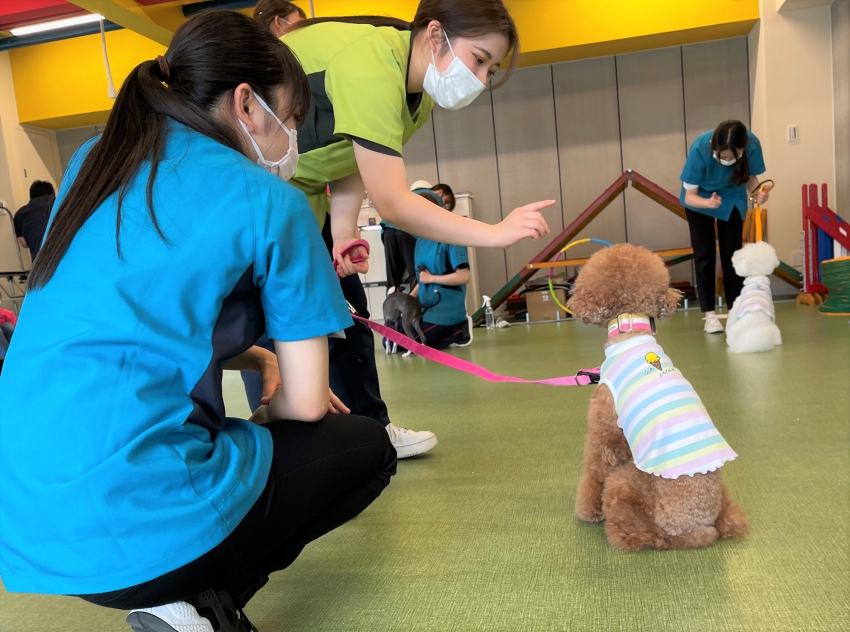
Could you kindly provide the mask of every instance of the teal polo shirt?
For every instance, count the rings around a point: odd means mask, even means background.
[[[685,190],[683,185],[680,194],[680,203],[688,209],[725,221],[729,220],[733,209],[737,208],[742,218],[746,216],[748,205],[748,193],[746,185],[731,185],[730,180],[734,170],[734,165],[728,166],[721,165],[713,156],[711,141],[714,131],[709,131],[699,136],[692,145],[680,178],[683,183],[698,185],[697,193],[701,197],[709,199],[714,191],[723,199],[721,205],[715,209],[691,208],[685,204]],[[750,174],[758,176],[766,172],[761,146],[757,137],[748,131],[749,142],[745,150],[749,163]]]
[[[274,450],[269,432],[261,426],[226,416],[222,392],[222,365],[250,347],[265,330],[270,338],[287,342],[323,336],[353,324],[305,194],[267,172],[241,154],[179,124],[171,123],[153,189],[153,204],[166,241],[154,229],[145,200],[150,164],[143,165],[124,195],[120,258],[116,248],[116,193],[105,200],[78,231],[51,280],[42,288],[28,293],[0,381],[0,574],[9,591],[63,594],[112,592],[153,579],[191,562],[220,544],[241,521],[265,488]],[[78,172],[95,139],[74,155],[53,210],[55,214]]]
[[[465,301],[466,285],[454,286],[435,284],[420,284],[419,298],[423,308],[427,308],[423,316],[423,321],[439,325],[455,325],[465,320],[467,314]],[[451,245],[422,238],[417,238],[414,259],[417,270],[417,281],[419,277],[418,267],[423,264],[431,274],[438,275],[450,274],[463,267],[469,267],[468,251],[466,247]]]

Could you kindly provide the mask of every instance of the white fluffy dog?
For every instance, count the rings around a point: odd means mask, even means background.
[[[742,293],[735,301],[729,313],[726,327],[727,343],[733,353],[748,353],[770,351],[774,346],[782,344],[781,333],[775,322],[775,315],[770,284],[768,276],[780,263],[772,246],[765,242],[749,243],[733,254],[732,261],[736,274],[745,278]]]

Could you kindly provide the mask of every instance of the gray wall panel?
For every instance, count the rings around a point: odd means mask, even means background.
[[[553,65],[553,73],[560,160],[560,171],[563,195],[563,222],[565,227],[577,218],[623,172],[620,139],[616,70],[613,56]],[[578,237],[594,237],[617,243],[625,241],[624,205],[622,196],[618,196]],[[595,244],[577,246],[568,251],[568,257],[575,258],[586,256],[599,248]]]
[[[617,57],[623,157],[625,167],[636,171],[677,196],[681,186],[679,176],[686,157],[686,149],[681,54],[678,47]],[[628,188],[626,192],[627,233],[629,242],[647,247],[651,250],[690,246],[687,223],[634,189]],[[685,264],[670,273],[675,278],[690,278],[689,266]]]
[[[747,41],[744,37],[683,46],[682,51],[686,131],[688,148],[699,134],[716,127],[721,121],[733,119],[743,121],[749,128],[749,78],[748,67],[741,62],[747,59]]]
[[[435,107],[433,116],[438,152],[439,175],[442,181],[448,183],[456,191],[471,191],[473,196],[473,214],[475,219],[491,224],[501,222],[501,215],[491,95],[486,91],[467,107],[453,112]],[[507,279],[504,250],[479,248],[476,253],[481,292],[490,295],[494,293],[506,283]]]
[[[519,69],[506,85],[493,93],[493,107],[503,216],[509,214],[514,208],[533,202],[546,199],[556,199],[555,205],[543,210],[543,214],[553,234],[560,232],[563,227],[560,186],[560,175],[556,131],[551,66]],[[508,276],[513,275],[538,254],[545,242],[525,240],[507,250]]]
[[[403,148],[403,155],[408,183],[409,185],[418,180],[425,180],[433,184],[437,183],[437,166],[436,149],[433,122],[429,120],[426,124],[415,133]]]

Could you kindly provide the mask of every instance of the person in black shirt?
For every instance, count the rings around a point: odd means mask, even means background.
[[[49,182],[36,180],[30,187],[30,202],[19,210],[14,217],[14,223],[16,235],[21,246],[30,250],[31,259],[35,260],[42,243],[55,198],[55,191],[53,185]]]

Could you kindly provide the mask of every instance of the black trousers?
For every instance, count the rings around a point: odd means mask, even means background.
[[[124,610],[157,606],[178,601],[193,602],[195,596],[211,588],[234,591],[240,608],[267,582],[270,574],[290,566],[306,545],[358,515],[378,497],[396,471],[396,453],[384,428],[373,420],[349,415],[329,415],[319,422],[275,421],[266,426],[271,432],[274,444],[273,462],[265,489],[250,511],[231,534],[219,545],[193,562],[148,582],[113,592],[78,596],[94,604]]]
[[[330,387],[343,403],[347,405],[353,414],[373,418],[386,427],[390,422],[386,404],[381,398],[379,381],[375,356],[375,343],[372,330],[364,324],[356,321],[353,325],[345,330],[345,338],[329,338]],[[368,303],[364,289],[358,275],[353,275],[340,279],[343,295],[360,316],[369,319]],[[329,251],[332,252],[331,219],[328,215],[322,234]]]
[[[716,273],[715,220],[717,227],[717,242],[723,274],[724,291],[727,305],[731,306],[742,291],[743,279],[736,274],[731,261],[733,253],[742,248],[743,234],[743,220],[737,207],[732,212],[728,221],[718,220],[705,214],[686,209],[694,257],[697,291],[702,312],[714,311],[716,303],[715,291]]]
[[[386,267],[389,287],[398,287],[405,283],[412,287],[415,283],[415,260],[414,256],[416,243],[415,237],[403,231],[389,227],[383,229],[382,238],[385,251]]]

